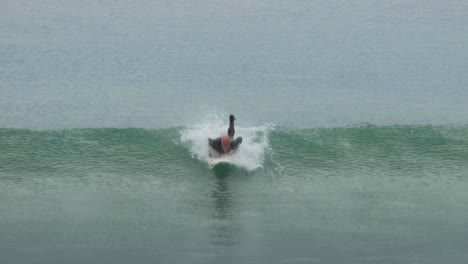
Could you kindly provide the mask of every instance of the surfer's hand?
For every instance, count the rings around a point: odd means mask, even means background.
[[[235,119],[234,115],[231,114],[230,117],[230,122],[233,122]]]

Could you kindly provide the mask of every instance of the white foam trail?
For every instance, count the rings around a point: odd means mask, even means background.
[[[257,127],[247,127],[235,126],[235,138],[242,135],[243,141],[238,150],[233,154],[229,154],[222,157],[222,160],[234,165],[250,171],[263,167],[265,154],[269,147],[268,136],[269,131],[273,130],[273,124],[267,124]],[[218,118],[214,117],[213,119],[203,124],[187,128],[181,132],[181,142],[188,145],[192,156],[193,157],[205,163],[211,168],[220,160],[208,145],[208,137],[215,138],[227,134],[228,124],[222,121]]]

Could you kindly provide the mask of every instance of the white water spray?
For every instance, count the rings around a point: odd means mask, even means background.
[[[270,124],[266,124],[258,127],[247,127],[235,126],[235,138],[242,135],[243,141],[239,148],[235,153],[222,156],[214,155],[212,150],[208,143],[208,137],[216,138],[227,134],[228,124],[224,122],[218,117],[214,116],[211,120],[195,126],[184,129],[181,133],[181,142],[188,145],[191,156],[205,163],[211,168],[221,160],[250,171],[263,167],[263,163],[265,158],[265,154],[269,147],[268,134],[274,127]]]

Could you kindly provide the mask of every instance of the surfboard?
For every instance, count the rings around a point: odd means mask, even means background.
[[[214,166],[222,164],[232,164],[232,158],[230,156],[224,155],[219,157],[214,157],[209,160],[209,165]]]

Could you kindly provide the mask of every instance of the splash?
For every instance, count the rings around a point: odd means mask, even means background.
[[[263,167],[265,155],[269,148],[268,134],[275,126],[267,124],[257,127],[246,127],[236,126],[236,132],[235,137],[242,136],[243,140],[242,144],[235,153],[220,157],[208,146],[208,137],[215,138],[227,134],[228,125],[219,118],[215,117],[211,120],[185,129],[181,132],[181,142],[187,145],[193,157],[207,164],[211,168],[221,160],[247,170],[252,171]]]

